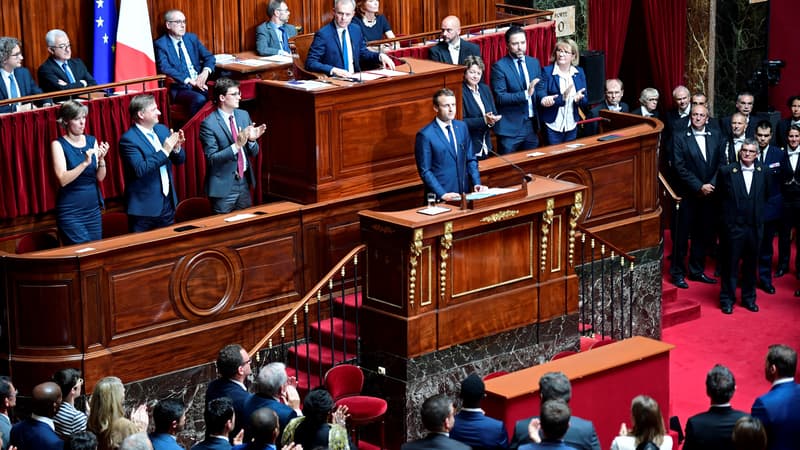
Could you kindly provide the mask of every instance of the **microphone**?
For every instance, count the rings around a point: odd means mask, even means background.
[[[581,125],[590,123],[603,121],[607,122],[611,122],[611,119],[609,119],[605,117],[593,117],[595,118],[590,118],[582,120],[577,122],[576,125]]]
[[[535,180],[532,174],[527,173],[520,167],[512,161],[500,154],[496,152],[492,149],[487,148],[488,152],[495,156],[499,158],[504,162],[509,165],[522,175],[522,184],[524,185],[528,182]]]
[[[405,59],[401,58],[395,58],[398,60],[402,63],[408,66],[408,72],[409,74],[413,74],[415,73],[409,61]]]

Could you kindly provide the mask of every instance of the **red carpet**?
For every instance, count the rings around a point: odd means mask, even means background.
[[[800,288],[800,283],[793,272],[773,281],[777,292],[773,296],[758,290],[757,294],[758,314],[742,309],[737,290],[737,303],[731,316],[721,314],[718,302],[719,284],[711,285],[689,281],[689,290],[678,289],[678,299],[689,298],[701,303],[701,318],[663,329],[662,340],[676,346],[671,355],[670,371],[671,397],[670,414],[679,416],[684,427],[688,417],[707,409],[709,405],[705,390],[705,376],[714,364],[719,363],[729,367],[736,377],[737,389],[732,401],[733,407],[748,412],[755,398],[768,390],[770,386],[764,377],[764,360],[768,346],[775,343],[784,343],[800,351],[800,331],[797,324],[800,319],[800,299],[793,296],[794,291]],[[671,286],[668,273],[669,261],[664,257],[664,288]],[[713,265],[708,263],[707,275],[713,275]]]

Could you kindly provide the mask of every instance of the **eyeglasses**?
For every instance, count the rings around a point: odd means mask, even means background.
[[[60,45],[49,47],[52,49],[59,49],[63,50],[71,48],[71,43],[65,43]]]
[[[170,23],[174,23],[184,25],[188,22],[184,19],[181,20],[169,20],[166,22]]]
[[[555,51],[559,54],[573,54],[571,50],[562,49],[558,49]]]
[[[9,56],[12,57],[21,57],[22,55],[22,53],[20,52],[16,53],[13,53]]]
[[[227,95],[236,97],[237,96],[241,96],[241,92],[239,91],[235,91],[237,92],[230,92],[225,95]]]
[[[247,360],[242,363],[242,366],[249,365],[250,365],[252,360],[250,359]]]
[[[658,101],[660,99],[656,97],[657,98],[647,98],[646,101],[650,102],[654,101]]]
[[[287,8],[285,9],[278,9],[275,11],[280,12],[289,12],[289,9]]]

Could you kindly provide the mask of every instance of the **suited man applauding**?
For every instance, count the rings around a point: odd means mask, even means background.
[[[441,27],[441,35],[438,43],[429,49],[429,59],[442,63],[451,64],[464,65],[468,56],[481,57],[479,45],[460,39],[461,30],[461,26],[459,18],[455,16],[447,16],[442,20]]]
[[[429,432],[427,436],[420,439],[408,442],[401,446],[401,450],[428,450],[432,449],[445,450],[469,450],[470,447],[456,440],[449,437],[449,433],[454,424],[454,409],[452,400],[444,394],[439,394],[428,398],[423,402],[421,413],[422,422],[424,426]]]
[[[732,433],[737,420],[747,413],[731,408],[730,401],[735,391],[735,378],[728,368],[718,364],[709,371],[706,378],[706,393],[711,400],[711,408],[706,412],[698,414],[689,418],[686,425],[686,439],[682,450],[733,450]]]
[[[787,345],[771,345],[768,351],[765,368],[765,377],[772,385],[770,391],[757,398],[752,406],[751,415],[762,422],[767,431],[768,450],[785,450],[796,449],[800,438],[800,386],[794,380],[797,364],[797,352]]]
[[[215,59],[213,54],[203,45],[195,34],[186,32],[186,17],[180,10],[170,10],[165,13],[164,17],[167,33],[158,38],[154,43],[157,71],[170,77],[175,81],[170,86],[170,94],[172,99],[188,108],[191,116],[201,109],[206,101],[206,93],[208,89],[206,82],[215,69]]]
[[[120,154],[122,159],[125,179],[127,211],[129,218],[129,227],[132,232],[139,232],[167,226],[174,223],[175,208],[179,202],[173,184],[172,166],[183,164],[186,156],[182,148],[185,138],[182,130],[173,132],[163,125],[158,123],[160,112],[153,96],[149,94],[142,94],[133,98],[129,106],[129,112],[134,124],[120,139]]]
[[[440,200],[451,201],[460,199],[460,194],[473,191],[486,191],[486,187],[481,185],[477,162],[472,148],[471,139],[465,123],[454,119],[456,112],[456,100],[454,92],[447,88],[442,88],[433,95],[434,110],[437,114],[436,118],[417,133],[415,145],[415,155],[418,172],[424,184],[427,193],[434,193]]]
[[[11,428],[9,446],[15,446],[21,450],[61,450],[64,444],[55,432],[53,419],[58,409],[62,399],[61,390],[55,382],[46,382],[33,387],[33,407],[31,417],[16,424]]]
[[[185,405],[178,399],[172,398],[159,401],[153,410],[153,421],[155,425],[155,429],[153,433],[148,436],[153,446],[153,450],[181,450],[184,448],[178,444],[176,440],[177,434],[184,429],[186,420],[185,409]]]
[[[204,413],[204,417],[206,429],[205,439],[192,447],[192,450],[230,450],[232,447],[227,437],[234,427],[234,423],[236,419],[233,404],[230,399],[226,397],[222,397],[207,402]],[[238,443],[242,442],[243,430],[236,437],[234,441]]]
[[[43,93],[32,77],[28,69],[22,67],[23,58],[20,41],[12,37],[0,37],[0,100],[16,98]],[[14,103],[8,105],[0,106],[0,113],[6,113],[31,110],[35,107],[33,103]],[[53,102],[49,99],[36,102],[37,105],[49,105]]]
[[[508,436],[502,421],[486,416],[484,412],[480,407],[481,400],[485,397],[485,386],[483,381],[475,372],[462,381],[460,395],[462,399],[462,408],[455,418],[455,423],[450,433],[451,438],[468,445],[474,449],[499,450],[508,448]]]
[[[71,44],[69,38],[65,32],[59,29],[52,29],[46,34],[45,38],[50,56],[38,69],[38,78],[44,91],[49,92],[93,86],[98,84],[80,59],[71,57]]]
[[[247,111],[238,109],[241,96],[238,82],[227,78],[220,78],[214,86],[214,100],[218,108],[202,122],[200,129],[200,137],[206,161],[206,191],[211,203],[212,209],[217,213],[225,213],[250,207],[252,203],[250,189],[256,187],[256,173],[249,158],[255,157],[259,151],[258,140],[266,130],[266,125],[254,126]]]
[[[291,51],[289,47],[288,39],[296,35],[297,31],[295,27],[288,24],[290,15],[290,11],[285,1],[279,0],[270,0],[267,6],[267,15],[269,20],[259,25],[256,29],[256,50],[258,54],[263,56],[280,55],[291,56]]]
[[[314,38],[307,55],[305,66],[306,70],[321,73],[328,75],[350,78],[354,72],[361,72],[363,62],[376,64],[381,63],[385,68],[394,69],[395,65],[388,55],[371,51],[367,48],[366,43],[359,26],[351,23],[355,12],[355,0],[336,0],[334,6],[334,19],[315,33]]]

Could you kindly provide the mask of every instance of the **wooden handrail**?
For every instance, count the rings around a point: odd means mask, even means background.
[[[158,82],[160,87],[163,83],[167,76],[164,75],[151,76],[127,80],[126,81],[110,83],[60,91],[56,91],[16,98],[0,100],[0,106],[17,103],[28,103],[34,101],[48,99],[55,97],[74,97],[115,88],[137,84],[142,84],[150,82]]]
[[[670,196],[676,204],[680,204],[682,198],[676,194],[674,190],[660,170],[658,173],[658,178],[660,182]]]
[[[354,260],[357,255],[366,249],[366,245],[361,244],[349,252],[301,299],[297,302],[295,306],[279,321],[269,331],[255,346],[247,352],[251,358],[283,328],[293,317],[302,308],[313,299],[316,299],[317,294],[323,287],[327,286],[330,280],[339,273],[344,266]]]
[[[630,262],[634,262],[636,259],[636,257],[629,255],[618,248],[606,240],[593,233],[580,225],[578,225],[578,231],[580,234],[588,236],[604,245],[617,255],[622,257]]]

